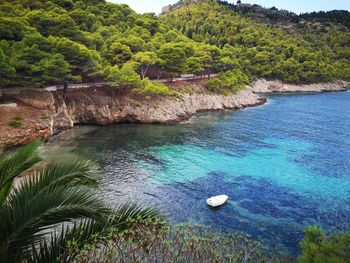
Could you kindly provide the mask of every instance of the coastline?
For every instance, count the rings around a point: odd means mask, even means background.
[[[66,94],[62,91],[24,91],[19,94],[5,97],[5,101],[10,106],[0,107],[0,116],[6,116],[0,119],[0,149],[24,144],[41,137],[47,138],[78,125],[90,124],[95,125],[108,125],[120,123],[153,123],[164,124],[177,123],[187,120],[198,112],[207,110],[240,109],[266,104],[266,98],[260,94],[281,93],[330,92],[350,90],[350,83],[342,81],[321,84],[301,85],[286,84],[279,81],[268,81],[260,79],[236,94],[223,95],[205,92],[204,83],[193,83],[183,84],[186,88],[190,87],[191,92],[182,92],[180,97],[141,96],[132,92],[111,87],[90,88],[70,90]],[[21,116],[23,120],[22,126],[17,128],[9,126],[8,122],[17,116]]]

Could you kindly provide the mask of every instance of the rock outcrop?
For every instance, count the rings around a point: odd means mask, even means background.
[[[0,107],[0,149],[7,147],[25,144],[39,137],[46,137],[52,135],[51,126],[51,114],[54,110],[54,99],[50,93],[45,91],[24,91],[19,94],[13,95],[9,97],[4,97],[3,107]],[[11,121],[18,119],[19,127],[14,127],[11,125]]]
[[[191,92],[184,92],[178,97],[141,96],[126,89],[118,89],[111,87],[72,89],[65,93],[61,91],[41,91],[29,90],[3,98],[5,107],[0,107],[0,148],[25,144],[37,138],[50,136],[71,128],[75,125],[85,124],[106,125],[124,122],[143,123],[176,123],[186,120],[197,112],[206,110],[239,109],[256,106],[266,102],[266,98],[257,94],[276,92],[309,92],[342,91],[350,87],[349,83],[341,81],[332,83],[307,85],[302,86],[286,84],[276,81],[258,80],[244,90],[227,96],[205,92],[201,84],[191,84]],[[22,118],[22,125],[18,128],[10,126],[10,121],[18,116]],[[18,107],[5,106],[14,104]]]
[[[166,97],[168,98],[158,97],[145,99],[121,94],[110,88],[103,88],[98,90],[90,89],[86,89],[83,94],[81,91],[75,91],[65,94],[55,94],[56,101],[60,101],[56,105],[56,112],[55,127],[57,130],[60,122],[56,119],[58,115],[60,120],[62,115],[74,124],[93,124],[104,125],[122,122],[153,123],[176,123],[181,121],[187,119],[198,111],[209,110],[232,109],[237,109],[262,104],[266,99],[247,90],[242,91],[235,95],[224,96],[224,95],[200,93],[184,94],[180,98]]]
[[[280,93],[303,92],[331,92],[344,91],[350,88],[350,83],[345,81],[338,81],[327,83],[304,85],[287,84],[277,80],[272,81],[268,81],[263,79],[259,79],[253,83],[248,89],[255,93]]]

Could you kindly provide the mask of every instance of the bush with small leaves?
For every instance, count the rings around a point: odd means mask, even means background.
[[[18,116],[16,117],[15,117],[10,120],[9,119],[8,125],[14,128],[20,128],[22,126],[23,122],[23,118],[19,116]]]
[[[305,237],[300,244],[301,250],[302,248],[302,253],[299,258],[299,262],[302,263],[316,262],[329,263],[337,262],[338,263],[344,263],[349,262],[350,256],[350,231],[343,233],[335,233],[327,235],[319,226],[311,226],[305,229]]]
[[[227,234],[210,229],[200,225],[180,225],[171,227],[162,220],[128,220],[127,231],[120,232],[111,227],[107,235],[101,235],[95,236],[94,241],[87,244],[81,249],[74,243],[69,243],[69,247],[68,254],[74,254],[74,262],[113,262],[117,263],[122,262],[190,262],[194,263],[211,262],[280,262],[281,256],[274,254],[267,254],[262,243],[258,241],[254,241],[248,236],[244,234],[236,233]]]

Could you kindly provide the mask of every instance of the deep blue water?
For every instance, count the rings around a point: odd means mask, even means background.
[[[271,95],[266,105],[245,110],[201,113],[185,123],[177,125],[140,125],[124,124],[107,127],[83,127],[64,133],[45,146],[44,150],[49,154],[87,154],[101,165],[102,173],[101,193],[109,204],[114,205],[129,201],[156,205],[171,222],[197,222],[224,230],[238,230],[250,234],[255,238],[260,238],[270,245],[294,254],[298,253],[298,244],[303,236],[303,227],[312,224],[318,224],[331,231],[346,229],[350,222],[350,92],[338,93],[283,95]],[[205,202],[205,198],[218,194],[227,194],[230,200],[226,205],[216,210],[209,209]]]

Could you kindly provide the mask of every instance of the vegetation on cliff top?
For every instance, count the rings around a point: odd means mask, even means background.
[[[209,1],[183,1],[183,4],[174,8],[162,18],[170,27],[177,30],[195,41],[220,47],[220,57],[235,67],[240,67],[247,75],[255,77],[264,77],[270,79],[279,79],[289,82],[300,83],[325,82],[336,78],[348,80],[350,71],[350,36],[348,28],[335,24],[321,24],[317,28],[310,22],[301,19],[293,23],[289,21],[287,28],[279,24],[275,24],[272,19],[266,20],[265,9],[252,6],[245,11],[243,7],[235,7],[223,2],[219,5],[215,0]],[[295,30],[295,28],[303,28],[303,30]],[[261,17],[265,18],[262,24]],[[346,17],[350,17],[348,11]],[[248,14],[252,18],[247,18]]]
[[[203,74],[211,72],[224,72],[234,70],[244,73],[250,80],[261,77],[299,83],[324,82],[339,79],[349,80],[350,72],[350,39],[348,29],[328,21],[317,30],[310,27],[301,19],[295,27],[304,29],[298,31],[267,23],[262,23],[253,18],[247,18],[247,14],[221,1],[207,0],[183,3],[164,15],[159,17],[152,14],[137,14],[127,6],[110,3],[100,0],[53,0],[49,1],[3,0],[0,4],[0,66],[1,86],[32,85],[41,86],[53,83],[62,83],[64,78],[74,81],[96,81],[114,78],[108,74],[112,71],[126,72],[131,74],[125,79],[132,78],[132,71],[137,72],[140,80],[147,78],[169,77],[185,73]],[[165,88],[159,85],[155,87],[147,81],[139,87],[163,93]],[[348,13],[344,13],[342,21],[348,19]],[[337,16],[335,21],[342,19]]]

